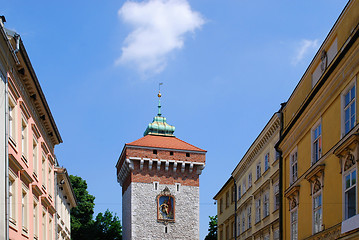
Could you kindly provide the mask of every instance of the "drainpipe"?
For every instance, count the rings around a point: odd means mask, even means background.
[[[7,76],[4,76],[5,86],[5,205],[5,214],[6,228],[5,239],[9,239],[9,208],[10,210],[9,201],[9,163],[8,152],[9,132],[9,125],[8,127],[9,119],[9,113],[8,92],[8,83]]]
[[[55,201],[54,199],[55,207],[55,236],[56,236],[55,238],[56,240],[59,239],[58,236],[58,232],[57,215],[57,196],[58,192],[57,179],[57,174],[58,174],[56,170],[56,168],[55,166],[54,177],[54,181],[55,197]],[[57,165],[57,160],[55,160],[56,163],[55,164]]]
[[[237,208],[237,187],[236,180],[232,175],[232,178],[234,182],[234,193],[235,195],[234,200],[235,204],[234,211],[234,226],[235,224],[234,229],[234,239],[237,240],[237,210],[236,212]]]
[[[286,103],[286,102],[282,103],[281,102],[281,107],[279,111],[277,113],[279,117],[280,123],[279,140],[277,144],[275,146],[276,151],[279,153],[279,200],[280,204],[279,211],[279,234],[280,240],[283,240],[283,222],[284,224],[283,217],[283,175],[283,162],[282,151],[279,147],[279,143],[282,141],[283,125],[283,108],[285,107]]]

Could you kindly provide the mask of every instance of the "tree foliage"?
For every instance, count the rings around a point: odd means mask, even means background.
[[[71,239],[76,240],[85,240],[89,239],[96,240],[122,240],[122,228],[121,223],[118,217],[107,209],[104,214],[100,213],[96,216],[95,220],[93,220],[94,209],[95,203],[94,204],[95,197],[87,192],[87,183],[81,177],[70,175],[70,179],[77,201],[77,207],[71,209]]]
[[[215,216],[209,216],[210,220],[209,223],[208,234],[205,238],[205,240],[217,240],[217,215]]]

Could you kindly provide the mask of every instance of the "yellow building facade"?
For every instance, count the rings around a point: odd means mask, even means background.
[[[283,202],[282,207],[283,239],[359,239],[358,190],[357,186],[359,151],[358,145],[359,141],[358,108],[359,42],[359,0],[348,1],[348,3],[323,43],[300,81],[282,110],[282,121],[281,138],[276,149],[281,152],[280,164],[281,168]]]
[[[234,181],[232,177],[230,177],[220,190],[214,197],[217,203],[217,228],[218,226],[217,235],[217,239],[222,240],[233,239],[235,235],[235,215],[234,211],[235,207],[235,194]]]

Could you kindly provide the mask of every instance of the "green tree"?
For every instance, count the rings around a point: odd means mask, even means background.
[[[209,232],[207,236],[206,235],[205,240],[217,240],[217,215],[215,216],[209,216],[210,219],[209,224],[208,232]]]
[[[96,216],[96,219],[94,224],[94,228],[96,232],[95,237],[92,239],[101,240],[107,239],[112,240],[122,240],[122,227],[119,218],[107,209],[104,214],[100,213]]]
[[[93,229],[92,227],[94,223],[93,219],[94,207],[94,203],[95,197],[87,192],[87,182],[80,177],[71,175],[69,176],[77,201],[77,207],[71,209],[71,235],[73,240],[80,240],[91,239]]]

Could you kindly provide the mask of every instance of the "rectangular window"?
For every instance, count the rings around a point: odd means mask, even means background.
[[[44,155],[42,158],[42,184],[43,188],[47,189],[46,188],[46,159]]]
[[[315,195],[313,198],[313,229],[314,233],[316,233],[322,230],[322,196],[321,191],[320,193]]]
[[[239,184],[238,189],[238,199],[242,198],[241,197],[241,186]]]
[[[247,209],[247,220],[248,228],[251,228],[251,206],[248,206]]]
[[[27,192],[23,190],[22,193],[22,203],[21,207],[22,213],[22,224],[23,230],[27,232],[28,230],[28,205]]]
[[[49,167],[48,170],[48,193],[51,198],[52,196],[52,173],[51,175],[52,171],[51,167]]]
[[[46,228],[46,224],[47,226],[46,221],[46,212],[43,212],[42,215],[42,232],[43,240],[46,240],[47,239],[47,235],[46,232],[47,234]]]
[[[223,232],[222,229],[219,233],[219,240],[223,240]]]
[[[269,152],[265,155],[264,160],[265,170],[266,172],[269,168],[269,155],[270,157]]]
[[[226,229],[226,239],[229,240],[230,239],[229,236],[229,227],[227,224]]]
[[[237,236],[240,235],[241,231],[241,223],[240,214],[238,214],[237,219]]]
[[[9,178],[9,219],[11,223],[16,224],[16,219],[15,215],[16,207],[16,193],[15,180],[11,178]]]
[[[246,182],[244,178],[242,185],[243,185],[243,195],[245,193],[247,189],[246,188]]]
[[[15,141],[16,131],[16,122],[15,109],[15,105],[13,101],[9,98],[9,135],[11,139]]]
[[[276,155],[276,161],[279,160],[280,156],[280,153],[277,151],[275,151]]]
[[[22,129],[21,133],[22,141],[21,147],[22,149],[22,153],[25,158],[27,157],[27,125],[25,121],[23,119],[22,121]]]
[[[344,119],[344,133],[343,135],[347,134],[350,130],[354,127],[356,119],[355,118],[355,110],[356,112],[355,105],[355,85],[353,85],[348,91],[344,93],[343,100],[343,112],[344,116],[343,121]]]
[[[153,184],[154,190],[158,190],[158,184],[160,183],[156,182],[153,182]]]
[[[297,179],[298,174],[297,171],[298,167],[297,166],[297,149],[296,149],[291,153],[290,158],[290,177],[291,183],[294,183]]]
[[[356,169],[353,169],[346,174],[344,175],[345,185],[345,193],[344,191],[345,199],[345,219],[351,218],[352,216],[356,215],[356,194],[357,196],[356,189]]]
[[[242,215],[242,231],[243,233],[246,229],[245,228],[245,210],[243,210]]]
[[[249,189],[252,185],[252,173],[249,173],[248,178],[248,187]]]
[[[269,234],[265,234],[267,235],[264,235],[263,240],[270,240]]]
[[[261,176],[261,162],[259,162],[256,167],[256,177],[258,180]]]
[[[38,171],[38,146],[37,141],[34,137],[33,142],[33,150],[32,148],[33,152],[33,171],[37,177]]]
[[[229,206],[229,193],[227,190],[226,195],[226,208],[230,207]]]
[[[180,188],[181,184],[179,183],[175,183],[176,188],[176,192],[180,192]]]
[[[273,233],[273,239],[275,240],[279,240],[279,229],[275,229]]]
[[[265,217],[269,215],[269,192],[267,191],[263,196],[263,217]]]
[[[291,240],[297,240],[298,238],[298,213],[297,208],[291,211]]]
[[[255,219],[256,223],[260,221],[261,219],[261,199],[262,198],[258,197],[255,202],[256,208],[256,214]]]
[[[321,131],[322,133],[321,127],[321,123],[320,123],[316,125],[312,131],[312,164],[316,163],[321,157],[322,151],[322,142]]]
[[[277,181],[274,185],[274,210],[275,210],[279,209],[280,204],[279,191],[279,184]]]
[[[231,202],[233,203],[235,200],[235,188],[236,187],[232,186],[231,191],[232,195],[231,193]]]
[[[219,205],[220,211],[220,213],[223,213],[223,200],[221,197]]]
[[[232,222],[232,239],[235,235],[235,222]]]
[[[33,207],[33,216],[34,232],[34,238],[37,239],[38,239],[38,211],[37,204],[34,200]]]

